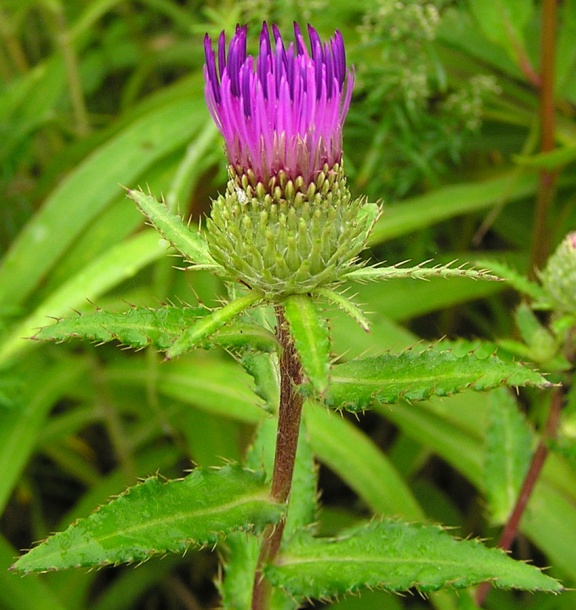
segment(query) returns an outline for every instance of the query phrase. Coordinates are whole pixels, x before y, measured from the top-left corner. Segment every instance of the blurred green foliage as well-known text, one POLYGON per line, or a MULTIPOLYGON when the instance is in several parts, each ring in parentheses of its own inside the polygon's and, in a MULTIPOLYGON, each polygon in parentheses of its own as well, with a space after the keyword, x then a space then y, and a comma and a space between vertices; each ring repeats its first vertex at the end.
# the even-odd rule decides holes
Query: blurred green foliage
MULTIPOLYGON (((199 222, 226 178, 222 142, 210 121, 203 97, 203 34, 231 33, 237 22, 247 22, 256 33, 263 18, 289 29, 293 20, 313 23, 323 37, 340 28, 358 79, 345 133, 346 163, 353 193, 384 201, 384 212, 371 241, 371 257, 391 262, 432 258, 440 262, 498 258, 522 272, 530 271, 540 170, 555 172, 554 201, 546 221, 551 246, 576 226, 575 122, 576 94, 576 0, 566 0, 558 5, 555 72, 556 152, 539 154, 540 104, 537 78, 542 50, 541 5, 535 2, 394 1, 158 0, 5 0, 0 6, 0 328, 0 500, 2 508, 0 547, 0 607, 10 609, 208 608, 217 606, 216 556, 206 552, 95 572, 71 571, 23 579, 6 571, 19 551, 88 512, 141 477, 155 473, 177 477, 194 463, 207 466, 240 459, 261 416, 265 388, 254 388, 252 378, 224 351, 199 352, 166 364, 149 349, 132 355, 111 346, 53 345, 29 340, 52 317, 103 307, 113 311, 176 302, 218 304, 224 288, 206 272, 185 273, 125 195, 122 187, 146 186, 192 222, 199 222)), ((321 471, 323 506, 319 527, 327 533, 372 514, 438 521, 456 528, 458 535, 497 539, 526 461, 526 439, 534 439, 547 414, 549 395, 528 390, 517 397, 501 392, 469 394, 413 405, 385 406, 359 421, 310 415, 308 424, 321 471), (501 451, 501 426, 511 436, 510 454, 501 451), (497 469, 513 463, 513 479, 505 482, 497 469)), ((493 340, 515 336, 513 310, 520 298, 504 284, 405 280, 361 287, 356 300, 371 312, 372 334, 364 334, 339 312, 327 311, 335 355, 377 354, 446 335, 493 340)), ((570 588, 576 586, 576 474, 574 458, 574 391, 564 421, 524 518, 513 556, 547 567, 570 588)), ((331 605, 336 608, 474 608, 472 600, 441 592, 427 600, 372 593, 331 605)), ((573 608, 573 592, 552 599, 493 591, 487 598, 487 608, 573 608)))

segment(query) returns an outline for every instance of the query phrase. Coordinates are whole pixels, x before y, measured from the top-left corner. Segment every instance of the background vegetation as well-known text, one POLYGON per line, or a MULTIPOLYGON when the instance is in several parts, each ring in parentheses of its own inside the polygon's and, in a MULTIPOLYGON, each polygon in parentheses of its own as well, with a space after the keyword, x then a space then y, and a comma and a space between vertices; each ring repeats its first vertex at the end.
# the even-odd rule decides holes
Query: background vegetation
MULTIPOLYGON (((215 305, 224 291, 209 274, 178 272, 179 259, 166 257, 166 246, 125 196, 121 186, 147 186, 171 207, 198 223, 227 178, 221 140, 208 115, 203 96, 203 38, 248 22, 255 42, 263 18, 288 30, 293 21, 313 23, 323 37, 341 29, 358 79, 345 133, 346 164, 353 192, 384 202, 384 213, 372 237, 370 256, 383 261, 498 260, 532 276, 566 232, 576 227, 576 45, 576 2, 498 0, 494 2, 294 0, 181 0, 4 0, 0 6, 0 249, 0 502, 2 509, 0 547, 0 607, 10 609, 216 608, 217 556, 209 551, 151 561, 142 566, 70 571, 23 579, 7 571, 19 550, 65 526, 148 473, 179 476, 195 463, 209 466, 240 458, 262 413, 250 376, 224 351, 199 352, 166 364, 152 350, 129 354, 113 346, 53 345, 26 340, 52 318, 105 306, 109 310, 179 301, 215 305)), ((496 391, 380 408, 362 417, 309 422, 312 444, 320 462, 323 510, 318 519, 325 534, 373 513, 451 525, 457 535, 483 537, 496 544, 549 413, 550 393, 496 391), (508 486, 493 474, 500 463, 512 467, 508 486)), ((361 287, 357 299, 371 315, 372 334, 364 334, 338 312, 328 311, 336 356, 380 353, 444 337, 484 338, 495 351, 504 339, 518 338, 513 313, 521 298, 504 283, 405 280, 361 287)), ((513 555, 547 567, 570 588, 576 586, 576 412, 570 391, 550 452, 522 520, 513 555)), ((441 593, 427 599, 368 593, 330 606, 336 608, 474 608, 472 596, 441 593)), ((492 591, 485 602, 489 608, 574 608, 574 593, 553 597, 492 591)), ((559 380, 569 381, 534 343, 520 354, 559 380)))

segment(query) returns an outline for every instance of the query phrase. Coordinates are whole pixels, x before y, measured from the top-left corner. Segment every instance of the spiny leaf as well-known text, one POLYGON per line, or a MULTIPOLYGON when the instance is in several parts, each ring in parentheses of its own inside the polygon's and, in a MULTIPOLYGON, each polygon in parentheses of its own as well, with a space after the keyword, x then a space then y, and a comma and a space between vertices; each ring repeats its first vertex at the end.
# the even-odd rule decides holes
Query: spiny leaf
MULTIPOLYGON (((229 610, 248 610, 251 606, 252 584, 254 580, 261 543, 257 537, 236 532, 227 538, 221 549, 224 555, 225 577, 217 584, 223 599, 222 608, 229 610)), ((302 427, 299 440, 284 538, 285 540, 303 528, 309 528, 317 515, 317 492, 316 487, 317 475, 314 463, 313 453, 308 440, 306 430, 302 427)), ((277 432, 277 420, 268 418, 261 422, 254 442, 248 450, 246 461, 247 466, 260 470, 265 469, 269 481, 273 470, 275 441, 277 432)), ((295 610, 300 606, 297 599, 276 588, 269 610, 295 610)))
POLYGON ((364 203, 360 209, 357 218, 357 222, 359 225, 365 222, 365 230, 362 238, 364 242, 366 242, 373 230, 375 225, 382 213, 382 206, 376 203, 364 203))
POLYGON ((286 318, 289 323, 291 335, 301 360, 302 367, 314 389, 318 392, 323 392, 328 384, 330 344, 326 322, 311 299, 304 295, 294 295, 285 298, 283 302, 286 318))
POLYGON ((547 292, 538 284, 529 280, 526 276, 513 269, 504 263, 492 260, 480 260, 477 264, 485 267, 508 283, 513 288, 522 294, 528 296, 538 303, 545 303, 547 300, 547 292))
POLYGON ((496 524, 505 523, 517 499, 522 483, 530 462, 532 450, 532 434, 515 400, 506 389, 500 388, 489 395, 488 425, 486 439, 485 486, 492 519, 496 524))
POLYGON ((557 592, 562 590, 561 584, 532 566, 514 560, 498 549, 489 549, 476 540, 457 541, 439 527, 426 525, 410 525, 390 520, 372 522, 347 531, 341 537, 328 539, 302 537, 299 542, 294 541, 275 563, 265 569, 266 576, 274 586, 281 587, 292 595, 318 599, 326 599, 365 588, 377 588, 392 591, 406 591, 415 588, 421 591, 433 591, 444 587, 463 588, 487 581, 498 587, 557 592))
POLYGON ((278 522, 285 510, 270 498, 262 475, 230 464, 219 470, 196 469, 184 479, 164 482, 157 477, 152 477, 131 488, 86 518, 78 520, 63 532, 55 534, 20 558, 11 569, 25 573, 112 564, 145 560, 154 554, 171 552, 184 553, 191 544, 197 547, 215 543, 229 532, 247 530, 261 531, 265 525, 278 522))
POLYGON ((268 354, 249 352, 242 355, 241 364, 254 380, 255 384, 253 388, 254 392, 264 401, 264 407, 266 411, 272 414, 277 412, 279 403, 279 398, 280 394, 277 363, 272 360, 268 354))
MULTIPOLYGON (((41 340, 63 341, 75 338, 81 338, 101 343, 116 341, 126 346, 138 349, 151 345, 160 350, 166 350, 191 326, 210 313, 210 309, 203 307, 186 307, 164 306, 157 309, 134 307, 122 313, 111 313, 100 310, 92 314, 81 315, 71 318, 62 318, 52 325, 42 328, 33 338, 41 340)), ((274 336, 268 331, 256 325, 237 323, 219 330, 203 347, 211 347, 218 345, 231 349, 247 347, 264 351, 275 349, 276 343, 274 336)))
POLYGON ((226 305, 205 316, 183 332, 167 351, 167 358, 173 358, 179 356, 209 340, 213 340, 212 336, 228 322, 262 299, 263 295, 255 291, 251 291, 247 294, 237 298, 226 305))
POLYGON ((344 295, 328 288, 320 288, 315 291, 318 295, 322 296, 336 305, 360 325, 362 329, 369 333, 370 330, 370 324, 365 315, 358 306, 354 304, 351 300, 344 295))
POLYGON ((374 402, 385 403, 394 403, 402 399, 410 401, 424 400, 433 395, 446 396, 468 389, 481 391, 504 385, 546 387, 551 385, 542 375, 517 363, 505 362, 494 356, 480 358, 474 353, 457 355, 450 351, 439 351, 435 348, 422 351, 409 350, 398 354, 389 353, 333 366, 331 374, 331 382, 325 397, 326 401, 330 406, 359 410, 367 408, 374 402))
POLYGON ((73 338, 81 338, 102 343, 113 341, 138 349, 151 345, 160 350, 165 350, 190 326, 209 313, 209 309, 201 307, 184 307, 166 306, 158 309, 142 308, 133 308, 121 313, 111 313, 100 310, 92 314, 80 315, 70 318, 62 318, 55 324, 43 328, 35 335, 34 339, 62 341, 73 338))
POLYGON ((187 260, 204 269, 218 270, 219 267, 212 258, 209 253, 207 244, 197 231, 193 231, 185 225, 182 219, 170 211, 167 206, 159 202, 153 197, 138 190, 127 189, 128 195, 138 206, 144 214, 168 242, 172 244, 187 260))
POLYGON ((377 281, 401 278, 419 279, 426 280, 433 278, 443 278, 464 277, 477 280, 479 279, 499 282, 500 278, 485 269, 476 269, 467 267, 465 263, 455 267, 455 261, 442 265, 438 264, 431 267, 424 266, 431 261, 425 261, 413 267, 403 267, 404 262, 387 267, 381 266, 370 266, 354 270, 346 274, 346 278, 352 280, 363 281, 372 280, 377 281))

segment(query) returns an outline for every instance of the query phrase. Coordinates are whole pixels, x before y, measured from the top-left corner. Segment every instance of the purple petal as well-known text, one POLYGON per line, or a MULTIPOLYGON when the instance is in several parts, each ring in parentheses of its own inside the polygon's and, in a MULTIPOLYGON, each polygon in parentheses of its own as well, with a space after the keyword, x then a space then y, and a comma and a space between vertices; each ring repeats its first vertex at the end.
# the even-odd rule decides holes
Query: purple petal
POLYGON ((323 44, 316 30, 309 24, 310 53, 305 43, 299 25, 294 23, 294 41, 286 47, 277 25, 272 25, 272 44, 268 24, 264 21, 260 35, 258 57, 246 57, 247 28, 238 26, 226 52, 224 32, 218 38, 218 64, 208 36, 204 42, 206 61, 204 71, 206 83, 206 98, 211 115, 224 137, 229 162, 236 172, 252 171, 264 185, 281 170, 293 178, 301 175, 307 185, 327 163, 330 167, 342 159, 342 128, 349 107, 354 81, 354 71, 347 68, 343 39, 338 30, 330 41, 323 44))

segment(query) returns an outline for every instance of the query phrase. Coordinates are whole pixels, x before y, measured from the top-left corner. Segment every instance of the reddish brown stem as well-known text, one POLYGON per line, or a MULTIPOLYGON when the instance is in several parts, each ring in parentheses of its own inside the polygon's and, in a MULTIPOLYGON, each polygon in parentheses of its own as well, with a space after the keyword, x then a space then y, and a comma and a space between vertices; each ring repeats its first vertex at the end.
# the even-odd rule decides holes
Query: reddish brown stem
MULTIPOLYGON (((536 483, 539 478, 549 451, 548 443, 555 438, 559 424, 565 389, 561 387, 556 389, 552 396, 550 408, 545 428, 532 459, 515 505, 509 517, 497 546, 505 550, 509 550, 517 534, 521 520, 536 483)), ((477 588, 476 602, 479 606, 483 604, 490 589, 490 583, 483 583, 477 588)))
MULTIPOLYGON (((547 152, 554 149, 555 141, 555 113, 554 96, 557 4, 557 0, 543 0, 542 7, 541 79, 540 98, 541 152, 547 152)), ((532 239, 531 262, 529 273, 534 277, 537 269, 542 269, 548 256, 550 247, 550 213, 554 197, 558 171, 541 170, 540 174, 532 239)))
MULTIPOLYGON (((288 502, 292 483, 300 426, 303 399, 298 389, 302 382, 302 371, 298 355, 295 349, 283 309, 279 304, 276 309, 277 322, 276 335, 281 349, 280 360, 280 398, 275 457, 271 487, 271 496, 280 503, 288 502)), ((252 610, 268 610, 271 593, 271 586, 262 574, 264 565, 274 560, 279 552, 285 525, 285 517, 280 523, 265 530, 253 587, 252 610)))

